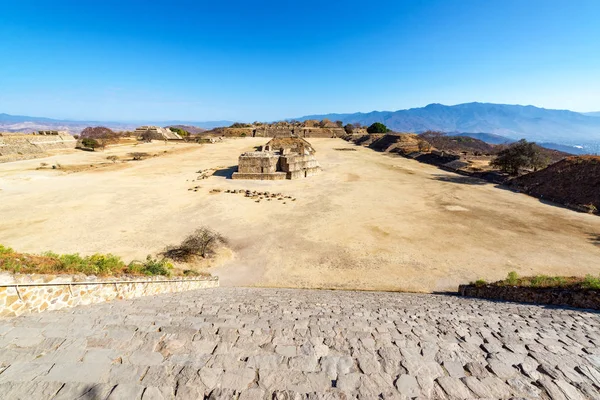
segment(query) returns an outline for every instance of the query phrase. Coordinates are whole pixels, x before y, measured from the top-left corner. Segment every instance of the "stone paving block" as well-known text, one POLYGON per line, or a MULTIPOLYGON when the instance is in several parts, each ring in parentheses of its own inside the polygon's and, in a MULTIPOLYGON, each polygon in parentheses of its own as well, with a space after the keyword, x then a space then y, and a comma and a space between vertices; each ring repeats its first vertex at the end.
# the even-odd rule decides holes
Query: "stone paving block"
POLYGON ((83 400, 92 399, 106 399, 112 391, 115 386, 114 384, 97 383, 99 384, 91 383, 84 383, 68 382, 64 384, 60 383, 61 389, 52 400, 72 400, 79 399, 83 400))
POLYGON ((493 359, 488 359, 488 367, 494 374, 500 378, 505 380, 514 377, 519 371, 510 365, 503 362, 499 360, 493 359))
POLYGON ((470 391, 460 380, 455 378, 449 377, 439 377, 436 381, 439 385, 450 398, 461 399, 470 399, 474 398, 473 394, 470 391))
POLYGON ((505 382, 510 386, 512 392, 518 396, 522 396, 529 399, 536 399, 540 397, 541 393, 540 389, 536 386, 532 385, 535 380, 530 380, 523 376, 518 376, 509 379, 505 382))
POLYGON ((91 349, 86 351, 83 357, 82 362, 87 363, 111 363, 120 356, 120 352, 116 350, 112 349, 91 349))
POLYGON ((239 391, 251 388, 250 387, 257 377, 257 373, 254 369, 246 368, 242 368, 235 370, 226 370, 221 378, 221 387, 229 389, 234 389, 239 391))
POLYGON ((137 350, 133 352, 128 356, 124 357, 123 361, 135 365, 158 365, 163 362, 164 358, 162 354, 156 352, 137 350))
POLYGON ((142 400, 164 400, 173 399, 175 395, 174 394, 174 388, 170 387, 158 387, 150 386, 145 388, 141 397, 142 400))
POLYGON ((32 363, 12 363, 4 370, 0 376, 0 383, 13 382, 26 382, 35 380, 39 380, 45 377, 54 366, 54 364, 42 363, 38 364, 32 363))
POLYGON ((452 361, 443 361, 443 366, 451 377, 460 379, 461 378, 465 377, 465 372, 462 364, 458 362, 452 361))
POLYGON ((568 400, 585 400, 584 396, 573 386, 564 380, 560 379, 558 379, 554 381, 554 382, 560 389, 568 400))
POLYGON ((117 400, 126 399, 137 400, 141 399, 142 394, 144 391, 145 387, 140 385, 134 384, 118 384, 112 391, 107 398, 107 400, 117 400))
POLYGON ((18 382, 12 381, 10 382, 0 383, 0 394, 2 399, 19 400, 46 399, 55 398, 56 393, 62 388, 63 384, 59 382, 18 382))
POLYGON ((69 363, 59 364, 61 363, 55 365, 46 376, 42 377, 43 380, 48 381, 70 382, 91 383, 106 383, 108 380, 111 364, 94 364, 90 363, 86 364, 82 363, 69 363))
POLYGON ((551 400, 567 400, 567 398, 559 387, 548 377, 544 376, 537 381, 539 385, 543 388, 551 400))
POLYGON ((421 393, 420 387, 415 377, 409 375, 403 374, 398 377, 395 383, 395 386, 400 393, 405 396, 411 398, 419 396, 421 393))

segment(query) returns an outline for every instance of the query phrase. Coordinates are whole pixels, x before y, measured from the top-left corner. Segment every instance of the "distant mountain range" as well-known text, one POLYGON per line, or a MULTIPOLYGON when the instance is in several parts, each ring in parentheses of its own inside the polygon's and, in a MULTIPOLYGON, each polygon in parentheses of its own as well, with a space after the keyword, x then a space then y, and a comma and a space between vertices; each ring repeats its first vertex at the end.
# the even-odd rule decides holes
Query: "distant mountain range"
POLYGON ((402 132, 422 132, 428 130, 452 132, 482 133, 500 135, 513 140, 524 138, 534 141, 574 145, 600 141, 600 118, 592 115, 597 113, 584 114, 566 110, 554 110, 528 106, 482 103, 466 103, 452 106, 437 104, 431 104, 426 107, 395 111, 377 111, 366 113, 310 115, 297 120, 320 119, 326 118, 333 121, 340 120, 344 123, 358 123, 369 125, 375 122, 385 123, 391 130, 402 132))
MULTIPOLYGON (((375 122, 382 122, 396 132, 422 132, 428 130, 444 131, 450 134, 467 134, 490 143, 501 143, 518 140, 522 138, 554 146, 568 146, 584 152, 600 153, 600 112, 581 113, 565 110, 554 110, 529 106, 483 103, 467 103, 451 106, 432 104, 425 107, 394 111, 375 111, 367 113, 310 115, 295 119, 302 121, 312 119, 320 120, 325 118, 335 121, 340 120, 344 123, 360 123, 367 126, 375 122)), ((119 122, 95 121, 74 121, 35 117, 0 114, 0 131, 16 132, 21 131, 29 132, 47 129, 67 130, 71 133, 79 133, 84 127, 101 125, 120 130, 131 130, 140 125, 176 126, 181 125, 193 126, 206 129, 231 125, 234 121, 141 121, 119 122)))
POLYGON ((28 133, 40 130, 64 130, 76 135, 87 126, 105 126, 117 130, 132 130, 141 125, 174 126, 181 126, 196 127, 206 129, 211 129, 216 127, 232 125, 233 121, 205 121, 201 122, 185 121, 135 121, 127 122, 105 121, 83 121, 63 120, 40 117, 23 116, 0 113, 0 132, 24 132, 28 133))

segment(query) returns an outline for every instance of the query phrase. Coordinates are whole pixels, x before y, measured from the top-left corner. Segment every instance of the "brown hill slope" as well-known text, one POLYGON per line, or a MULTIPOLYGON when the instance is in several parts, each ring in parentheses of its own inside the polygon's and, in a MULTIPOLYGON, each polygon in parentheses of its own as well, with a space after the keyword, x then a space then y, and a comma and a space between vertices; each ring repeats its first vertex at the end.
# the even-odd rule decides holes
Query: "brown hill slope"
POLYGON ((536 197, 553 201, 580 209, 597 213, 600 208, 600 156, 573 156, 564 159, 544 169, 510 180, 508 185, 536 197))

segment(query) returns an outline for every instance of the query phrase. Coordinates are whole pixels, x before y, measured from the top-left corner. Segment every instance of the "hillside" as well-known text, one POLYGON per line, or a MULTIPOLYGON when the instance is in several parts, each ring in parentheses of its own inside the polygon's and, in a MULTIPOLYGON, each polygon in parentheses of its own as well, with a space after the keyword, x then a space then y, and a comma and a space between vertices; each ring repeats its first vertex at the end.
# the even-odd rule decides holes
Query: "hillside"
POLYGON ((578 156, 576 157, 569 157, 546 168, 511 180, 508 185, 536 197, 587 210, 597 211, 600 207, 600 156, 578 156))
POLYGON ((476 133, 472 132, 452 132, 447 134, 450 136, 465 136, 480 140, 486 143, 491 144, 505 144, 513 142, 515 140, 499 135, 493 134, 480 132, 476 133))
POLYGON ((85 120, 79 121, 55 119, 40 117, 16 115, 12 115, 4 113, 0 113, 0 132, 18 132, 29 133, 41 130, 57 130, 66 131, 72 134, 78 134, 84 129, 89 126, 104 126, 117 131, 121 130, 126 131, 130 131, 141 125, 172 126, 187 126, 188 128, 203 129, 210 129, 221 126, 228 126, 233 122, 229 121, 205 121, 201 122, 189 121, 127 121, 123 122, 113 121, 103 121, 85 120))
POLYGON ((515 140, 523 138, 533 141, 556 142, 560 144, 570 144, 600 141, 600 119, 595 117, 566 110, 553 110, 529 106, 483 103, 467 103, 451 106, 431 104, 426 107, 395 111, 376 111, 368 113, 313 115, 299 118, 299 120, 327 118, 331 120, 340 120, 344 123, 358 123, 369 125, 375 122, 382 122, 394 131, 411 132, 423 132, 429 130, 449 132, 470 132, 477 133, 484 132, 503 136, 515 140))

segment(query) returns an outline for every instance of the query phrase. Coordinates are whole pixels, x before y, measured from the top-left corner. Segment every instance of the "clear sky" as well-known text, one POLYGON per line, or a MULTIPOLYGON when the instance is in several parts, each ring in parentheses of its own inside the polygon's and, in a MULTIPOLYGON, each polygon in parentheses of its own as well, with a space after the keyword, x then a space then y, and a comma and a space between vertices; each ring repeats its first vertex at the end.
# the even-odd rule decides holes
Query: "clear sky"
POLYGON ((0 0, 0 112, 57 118, 111 120, 271 120, 319 113, 404 109, 433 103, 455 104, 473 101, 532 105, 579 111, 600 111, 600 0, 465 0, 357 1, 277 0, 269 1, 135 0, 70 1, 0 0))

